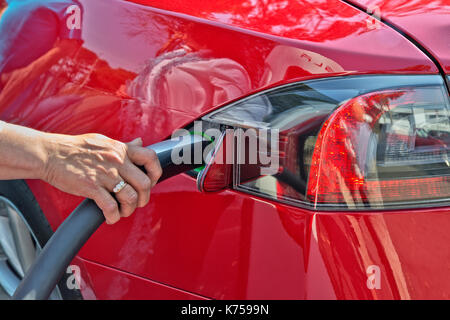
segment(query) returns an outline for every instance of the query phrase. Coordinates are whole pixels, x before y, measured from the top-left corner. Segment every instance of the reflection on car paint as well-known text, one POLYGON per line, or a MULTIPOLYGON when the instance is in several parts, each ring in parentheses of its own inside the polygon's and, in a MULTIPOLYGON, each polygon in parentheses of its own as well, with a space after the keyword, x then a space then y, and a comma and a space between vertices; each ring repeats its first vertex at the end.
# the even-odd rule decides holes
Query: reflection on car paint
MULTIPOLYGON (((286 1, 258 2, 256 6, 248 6, 248 1, 202 1, 203 7, 186 2, 176 2, 182 7, 170 12, 116 0, 81 0, 82 18, 81 39, 59 38, 40 56, 27 64, 1 73, 0 116, 3 120, 53 132, 75 134, 95 131, 127 142, 140 135, 147 145, 169 137, 172 131, 229 102, 268 87, 296 80, 340 74, 371 73, 438 73, 432 61, 399 34, 384 25, 379 29, 368 29, 365 14, 338 1, 286 1), (195 19, 173 11, 190 13, 195 19)), ((433 297, 448 298, 448 251, 441 247, 448 242, 448 209, 418 210, 404 213, 380 212, 364 215, 344 213, 318 214, 229 190, 214 194, 199 194, 192 178, 182 175, 155 186, 150 204, 119 224, 101 228, 81 251, 80 256, 86 260, 92 277, 89 284, 97 297, 114 298, 155 297, 155 286, 142 284, 150 279, 164 285, 162 296, 175 298, 191 296, 188 292, 211 298, 312 298, 412 298, 433 297), (367 289, 367 264, 381 266, 381 290, 367 289), (118 280, 117 290, 111 290, 110 278, 118 280)), ((29 181, 29 185, 54 229, 82 199, 67 195, 40 181, 29 181)), ((138 0, 165 9, 171 9, 171 2, 138 0)))

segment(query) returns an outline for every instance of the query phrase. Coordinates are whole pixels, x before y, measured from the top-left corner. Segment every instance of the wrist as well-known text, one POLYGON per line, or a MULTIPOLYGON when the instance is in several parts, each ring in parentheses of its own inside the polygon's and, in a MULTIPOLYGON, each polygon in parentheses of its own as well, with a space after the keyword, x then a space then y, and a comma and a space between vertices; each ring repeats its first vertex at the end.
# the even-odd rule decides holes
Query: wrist
POLYGON ((49 182, 49 176, 52 169, 52 158, 54 158, 55 150, 55 143, 53 138, 53 134, 47 133, 42 133, 37 140, 37 146, 38 150, 37 154, 39 160, 37 161, 38 167, 35 169, 38 174, 38 179, 49 182))

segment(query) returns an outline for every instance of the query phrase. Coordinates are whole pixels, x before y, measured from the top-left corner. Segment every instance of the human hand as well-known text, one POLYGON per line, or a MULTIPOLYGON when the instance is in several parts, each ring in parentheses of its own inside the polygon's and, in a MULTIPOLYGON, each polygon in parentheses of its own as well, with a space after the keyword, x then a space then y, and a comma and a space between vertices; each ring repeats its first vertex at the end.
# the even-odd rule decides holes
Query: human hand
POLYGON ((72 194, 93 199, 102 211, 108 224, 114 224, 122 217, 129 217, 137 207, 143 207, 150 201, 150 190, 156 183, 162 174, 162 170, 158 159, 154 151, 142 147, 142 140, 139 138, 129 143, 123 143, 98 134, 89 134, 74 136, 49 134, 44 136, 43 144, 48 155, 41 179, 63 191, 72 194), (122 181, 127 183, 123 189, 115 194, 116 200, 111 194, 116 185, 122 181), (145 167, 147 174, 143 172, 136 165, 145 167))

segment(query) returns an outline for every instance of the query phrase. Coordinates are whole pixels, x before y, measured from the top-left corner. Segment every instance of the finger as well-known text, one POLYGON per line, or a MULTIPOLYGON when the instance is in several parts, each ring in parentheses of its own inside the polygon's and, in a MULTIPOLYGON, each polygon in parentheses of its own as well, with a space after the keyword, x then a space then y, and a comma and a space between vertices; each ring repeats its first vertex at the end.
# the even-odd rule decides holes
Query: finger
POLYGON ((92 199, 96 202, 97 206, 101 209, 105 217, 107 224, 113 224, 120 220, 120 215, 117 201, 113 198, 109 192, 103 188, 99 188, 93 196, 92 199))
POLYGON ((135 210, 137 206, 138 202, 138 195, 131 185, 127 184, 124 188, 117 193, 116 192, 115 196, 120 205, 119 211, 121 217, 129 217, 135 210))
POLYGON ((129 146, 128 151, 128 155, 130 159, 133 163, 137 165, 144 166, 147 172, 147 174, 150 179, 152 183, 151 188, 155 185, 161 176, 162 174, 162 169, 158 158, 156 154, 153 150, 145 148, 133 146, 129 146))
POLYGON ((144 207, 149 202, 150 196, 150 189, 152 186, 152 182, 148 176, 138 168, 129 160, 121 167, 119 174, 124 178, 127 183, 131 185, 137 193, 137 207, 144 207))

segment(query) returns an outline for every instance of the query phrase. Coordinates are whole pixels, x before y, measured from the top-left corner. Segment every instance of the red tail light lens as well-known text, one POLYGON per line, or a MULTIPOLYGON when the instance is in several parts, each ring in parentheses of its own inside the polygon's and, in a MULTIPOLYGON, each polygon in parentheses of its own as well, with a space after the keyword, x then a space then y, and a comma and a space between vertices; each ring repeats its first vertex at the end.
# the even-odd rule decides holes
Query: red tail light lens
POLYGON ((449 115, 443 89, 434 87, 383 91, 371 93, 352 99, 338 108, 323 125, 320 131, 312 159, 307 195, 308 199, 316 205, 325 204, 343 204, 349 207, 367 206, 372 207, 385 205, 389 203, 408 204, 450 198, 450 174, 448 157, 450 152, 450 130, 449 115))
MULTIPOLYGON (((210 163, 199 176, 199 185, 202 190, 213 191, 232 185, 235 189, 299 206, 321 209, 339 209, 403 207, 422 205, 437 205, 450 202, 450 126, 449 97, 442 78, 437 76, 371 76, 339 77, 307 81, 265 91, 223 108, 203 118, 204 122, 226 129, 241 130, 245 135, 248 130, 257 130, 247 137, 258 136, 255 141, 243 141, 231 151, 235 160, 241 154, 250 159, 252 154, 277 156, 277 169, 270 172, 258 169, 270 166, 259 158, 252 163, 234 163, 230 166, 220 165, 212 159, 210 163), (270 142, 268 147, 261 147, 261 142, 267 142, 268 138, 260 138, 257 132, 269 129, 270 142)), ((224 154, 219 143, 216 147, 217 155, 224 154)), ((235 135, 226 140, 240 142, 235 135)))

